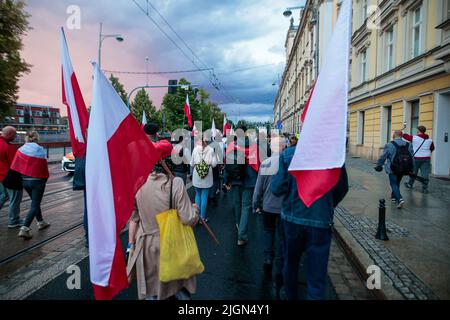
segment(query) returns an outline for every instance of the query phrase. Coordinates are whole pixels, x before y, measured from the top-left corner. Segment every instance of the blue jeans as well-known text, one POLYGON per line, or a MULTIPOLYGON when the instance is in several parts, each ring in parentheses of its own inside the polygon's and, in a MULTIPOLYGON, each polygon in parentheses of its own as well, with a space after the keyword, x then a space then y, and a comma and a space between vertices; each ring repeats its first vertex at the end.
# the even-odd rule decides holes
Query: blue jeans
POLYGON ((9 225, 14 225, 20 223, 20 204, 22 199, 23 191, 21 190, 14 190, 5 188, 1 182, 0 185, 0 210, 9 198, 9 208, 8 212, 9 220, 9 225))
POLYGON ((302 254, 306 252, 307 282, 307 300, 324 300, 326 295, 327 274, 327 270, 332 233, 331 228, 318 228, 291 223, 283 220, 285 243, 284 257, 285 261, 284 268, 284 276, 285 292, 288 300, 298 300, 298 280, 299 266, 302 254))
POLYGON ((252 211, 252 206, 253 188, 245 188, 241 186, 236 186, 232 186, 231 191, 232 201, 234 205, 235 220, 239 230, 238 235, 238 240, 248 241, 248 221, 250 214, 252 211))
POLYGON ((200 211, 200 215, 202 219, 205 219, 206 217, 207 212, 208 196, 210 188, 199 188, 195 187, 196 194, 195 197, 195 202, 198 207, 199 207, 200 211))
POLYGON ((268 263, 273 264, 273 272, 276 276, 282 274, 282 272, 284 261, 283 257, 284 235, 280 214, 263 212, 263 226, 264 230, 263 234, 264 252, 264 263, 268 263))
MULTIPOLYGON (((425 160, 415 159, 414 162, 414 174, 418 176, 419 169, 421 173, 421 177, 425 179, 424 183, 423 184, 423 189, 426 190, 428 189, 429 177, 429 176, 431 169, 431 161, 429 160, 425 160)), ((416 179, 414 177, 410 177, 409 182, 409 183, 412 187, 416 179)))
POLYGON ((31 199, 31 204, 30 209, 24 223, 25 227, 30 227, 31 224, 34 218, 36 218, 38 222, 44 221, 43 220, 40 204, 44 195, 47 180, 43 179, 38 180, 23 180, 23 186, 26 191, 29 195, 31 199))
POLYGON ((390 173, 392 174, 389 174, 389 179, 392 191, 391 196, 391 198, 395 199, 398 201, 403 198, 400 192, 400 184, 403 176, 394 174, 390 173))

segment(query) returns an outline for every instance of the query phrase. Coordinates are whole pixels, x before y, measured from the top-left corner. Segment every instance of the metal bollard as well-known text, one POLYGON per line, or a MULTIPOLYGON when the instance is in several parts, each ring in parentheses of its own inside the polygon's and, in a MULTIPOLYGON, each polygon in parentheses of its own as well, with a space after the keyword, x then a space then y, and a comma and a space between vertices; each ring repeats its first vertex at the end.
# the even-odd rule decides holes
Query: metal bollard
POLYGON ((387 235, 386 229, 386 225, 385 216, 386 212, 385 199, 380 199, 379 202, 379 220, 378 229, 376 235, 376 239, 384 241, 388 241, 389 239, 387 235))

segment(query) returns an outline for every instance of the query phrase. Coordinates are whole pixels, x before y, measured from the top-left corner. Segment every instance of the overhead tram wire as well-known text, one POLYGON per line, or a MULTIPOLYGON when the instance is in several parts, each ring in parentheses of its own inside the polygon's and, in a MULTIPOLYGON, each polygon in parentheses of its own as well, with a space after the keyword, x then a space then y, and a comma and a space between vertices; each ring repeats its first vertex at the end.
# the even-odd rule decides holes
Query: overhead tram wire
MULTIPOLYGON (((174 44, 176 48, 178 48, 185 57, 199 70, 201 69, 189 55, 171 38, 164 30, 150 15, 136 0, 132 0, 138 8, 146 15, 149 20, 153 22, 162 33, 174 44)), ((208 80, 212 85, 212 86, 218 90, 219 90, 217 84, 216 84, 208 77, 203 73, 202 73, 208 80)))
MULTIPOLYGON (((169 27, 172 31, 191 52, 196 59, 205 66, 208 67, 195 53, 187 44, 182 38, 171 26, 168 22, 156 8, 147 0, 146 0, 147 6, 147 12, 136 0, 132 0, 135 4, 157 27, 183 54, 198 70, 202 70, 197 64, 194 59, 192 59, 164 30, 150 15, 148 11, 148 4, 150 4, 155 11, 161 18, 169 27)), ((220 92, 227 98, 233 101, 238 101, 231 94, 227 92, 228 97, 226 97, 218 84, 219 81, 213 70, 210 73, 208 78, 203 72, 202 74, 211 84, 213 88, 220 92)))
POLYGON ((102 70, 107 73, 119 74, 123 74, 142 75, 151 74, 155 75, 162 74, 173 74, 188 73, 201 72, 205 71, 214 70, 211 68, 207 68, 209 69, 204 68, 206 69, 196 69, 188 70, 172 71, 168 71, 150 72, 128 71, 108 70, 102 70))

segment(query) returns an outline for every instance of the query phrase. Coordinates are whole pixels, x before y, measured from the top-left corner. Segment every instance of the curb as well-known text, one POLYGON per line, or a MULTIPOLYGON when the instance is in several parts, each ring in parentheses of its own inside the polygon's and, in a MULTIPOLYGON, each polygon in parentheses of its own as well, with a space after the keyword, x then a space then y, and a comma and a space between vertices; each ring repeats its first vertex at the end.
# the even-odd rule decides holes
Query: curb
MULTIPOLYGON (((361 278, 366 282, 369 276, 367 273, 367 266, 376 265, 375 261, 368 254, 355 239, 347 228, 340 222, 338 218, 335 218, 335 224, 333 228, 333 234, 349 260, 356 270, 361 278)), ((406 300, 394 287, 392 282, 384 271, 384 270, 380 268, 381 272, 381 289, 377 289, 371 290, 375 297, 379 300, 406 300)))

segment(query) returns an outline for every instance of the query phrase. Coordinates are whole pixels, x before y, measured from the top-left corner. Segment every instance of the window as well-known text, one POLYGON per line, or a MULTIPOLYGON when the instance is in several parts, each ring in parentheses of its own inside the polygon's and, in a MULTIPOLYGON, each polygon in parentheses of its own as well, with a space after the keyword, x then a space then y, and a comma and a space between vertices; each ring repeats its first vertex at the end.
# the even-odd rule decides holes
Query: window
POLYGON ((420 55, 422 51, 422 44, 421 46, 422 38, 422 29, 423 25, 422 16, 422 6, 417 7, 412 13, 413 20, 412 29, 412 58, 414 58, 420 55))
POLYGON ((362 0, 362 23, 364 23, 367 18, 367 13, 368 7, 367 0, 362 0))
POLYGON ((417 101, 415 101, 411 102, 411 112, 410 125, 411 123, 410 132, 411 134, 414 133, 414 129, 416 129, 419 125, 420 104, 419 100, 418 99, 417 101))
POLYGON ((24 122, 24 118, 23 117, 19 117, 19 119, 18 117, 19 123, 23 124, 24 122))
POLYGON ((446 19, 450 19, 450 0, 446 0, 444 4, 445 8, 444 9, 444 20, 446 19))
POLYGON ((358 125, 357 138, 357 144, 359 145, 363 145, 364 143, 364 136, 365 116, 365 112, 363 111, 359 111, 358 114, 358 120, 357 127, 358 125))
POLYGON ((389 71, 389 70, 393 69, 394 65, 394 27, 390 27, 385 33, 385 59, 386 57, 385 71, 389 71))
POLYGON ((385 142, 387 142, 391 141, 392 136, 392 108, 391 106, 388 106, 384 107, 385 112, 386 130, 385 142))
POLYGON ((367 51, 364 51, 360 53, 360 75, 361 83, 367 81, 367 51))

